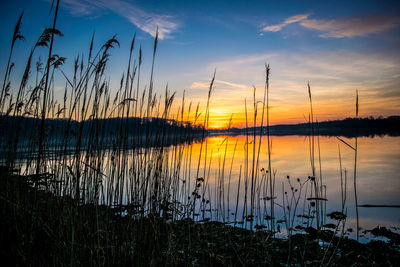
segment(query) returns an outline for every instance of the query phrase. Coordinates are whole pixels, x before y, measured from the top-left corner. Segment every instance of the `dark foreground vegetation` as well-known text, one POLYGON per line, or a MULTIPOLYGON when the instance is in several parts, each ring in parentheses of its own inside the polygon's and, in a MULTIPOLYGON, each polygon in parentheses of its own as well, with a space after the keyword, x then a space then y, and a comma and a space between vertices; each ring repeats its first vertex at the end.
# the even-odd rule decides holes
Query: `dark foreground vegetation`
POLYGON ((79 205, 71 197, 57 197, 45 190, 51 179, 45 175, 22 176, 11 173, 2 166, 0 176, 0 185, 1 230, 0 241, 2 245, 1 256, 2 262, 12 266, 153 266, 278 266, 286 265, 301 266, 396 266, 400 261, 400 235, 385 228, 376 228, 371 231, 374 235, 387 237, 390 241, 386 242, 374 240, 364 245, 346 237, 335 236, 332 229, 317 230, 310 226, 301 233, 292 235, 289 239, 275 239, 271 232, 262 230, 252 231, 216 222, 195 223, 190 218, 173 222, 165 218, 149 216, 145 218, 138 218, 136 206, 122 206, 112 208, 108 206, 91 204, 79 205))

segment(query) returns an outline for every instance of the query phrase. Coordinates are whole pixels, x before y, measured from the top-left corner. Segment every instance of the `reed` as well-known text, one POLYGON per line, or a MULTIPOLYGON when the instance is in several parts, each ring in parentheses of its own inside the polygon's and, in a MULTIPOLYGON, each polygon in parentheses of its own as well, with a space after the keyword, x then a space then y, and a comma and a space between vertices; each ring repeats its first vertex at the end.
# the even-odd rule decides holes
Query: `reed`
POLYGON ((6 97, 9 96, 10 86, 11 86, 10 79, 11 72, 14 65, 15 64, 11 64, 11 61, 14 49, 15 43, 18 40, 23 40, 25 39, 23 35, 21 33, 21 28, 23 15, 23 11, 20 15, 14 28, 13 35, 11 43, 10 50, 7 62, 6 69, 4 74, 4 78, 0 97, 1 114, 2 112, 3 114, 6 97))
MULTIPOLYGON (((355 138, 354 155, 354 171, 353 175, 354 187, 355 207, 356 211, 356 224, 357 242, 359 239, 359 220, 358 207, 357 188, 357 184, 356 180, 357 174, 357 157, 358 147, 358 143, 357 132, 355 138)), ((358 90, 356 90, 356 96, 355 111, 356 119, 358 119, 359 103, 358 90)), ((356 130, 357 131, 357 127, 356 130)))

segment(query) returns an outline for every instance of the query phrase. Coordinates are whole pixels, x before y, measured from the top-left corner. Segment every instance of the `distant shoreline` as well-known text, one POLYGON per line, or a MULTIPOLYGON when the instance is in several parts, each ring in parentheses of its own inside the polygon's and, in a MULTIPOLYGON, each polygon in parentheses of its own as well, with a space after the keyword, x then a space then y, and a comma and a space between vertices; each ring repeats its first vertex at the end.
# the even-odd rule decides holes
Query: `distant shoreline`
MULTIPOLYGON (((381 117, 376 118, 370 117, 356 119, 354 118, 348 118, 341 120, 337 120, 318 122, 314 122, 314 136, 339 136, 351 138, 356 136, 361 137, 390 136, 400 136, 400 116, 390 116, 385 118, 381 117)), ((128 135, 146 135, 144 131, 148 125, 152 130, 150 132, 153 134, 159 130, 161 126, 166 126, 170 128, 175 135, 183 135, 191 138, 197 138, 202 135, 203 129, 201 125, 195 125, 189 122, 184 121, 168 120, 157 118, 147 119, 131 117, 123 120, 116 118, 101 119, 84 121, 86 129, 94 123, 99 123, 106 127, 106 135, 115 136, 119 136, 120 126, 129 125, 128 135)), ((307 136, 312 135, 311 127, 311 123, 301 123, 297 124, 285 124, 271 125, 268 133, 272 136, 307 136)), ((205 130, 205 136, 212 136, 227 135, 231 136, 246 135, 254 135, 254 131, 257 136, 262 135, 267 135, 267 126, 264 125, 261 132, 261 126, 244 128, 216 129, 209 129, 205 130)), ((0 136, 5 136, 10 135, 9 130, 13 127, 8 127, 6 124, 13 123, 22 118, 22 128, 26 131, 32 131, 38 122, 38 118, 4 116, 0 118, 0 125, 4 126, 0 132, 0 136)), ((66 129, 77 129, 81 122, 73 120, 69 121, 66 119, 46 119, 50 132, 57 133, 64 133, 66 129)))
MULTIPOLYGON (((362 137, 387 136, 400 136, 400 116, 392 116, 384 118, 373 118, 373 117, 354 119, 356 118, 347 118, 343 120, 337 120, 314 123, 314 135, 327 136, 336 136, 353 137, 357 136, 362 137)), ((299 124, 289 124, 271 125, 269 128, 269 134, 272 136, 291 136, 295 135, 302 136, 312 135, 310 123, 301 123, 299 124)), ((224 129, 208 130, 210 136, 222 135, 228 135, 232 136, 243 135, 254 135, 254 130, 257 135, 267 135, 267 126, 262 127, 258 126, 257 127, 239 128, 224 129)))

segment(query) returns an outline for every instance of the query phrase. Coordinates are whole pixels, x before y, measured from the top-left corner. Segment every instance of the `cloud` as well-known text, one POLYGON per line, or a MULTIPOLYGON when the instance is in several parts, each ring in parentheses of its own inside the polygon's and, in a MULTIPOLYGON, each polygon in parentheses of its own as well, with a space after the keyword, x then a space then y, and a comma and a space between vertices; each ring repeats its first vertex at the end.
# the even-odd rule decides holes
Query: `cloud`
POLYGON ((81 16, 90 15, 94 13, 94 12, 99 9, 92 5, 90 5, 84 1, 74 0, 66 0, 61 4, 63 5, 67 8, 68 8, 72 15, 81 16))
MULTIPOLYGON (((283 52, 275 54, 257 54, 243 55, 213 62, 200 73, 196 75, 205 77, 217 67, 216 85, 212 98, 212 107, 225 108, 231 113, 235 113, 234 119, 238 124, 244 117, 244 99, 247 99, 248 109, 252 109, 253 94, 252 85, 256 87, 256 100, 261 101, 263 97, 265 78, 264 62, 269 62, 271 67, 270 86, 270 103, 276 107, 271 110, 272 123, 282 123, 303 122, 303 114, 308 114, 307 82, 310 81, 315 107, 315 113, 319 120, 343 118, 353 115, 355 89, 359 89, 360 99, 360 112, 361 116, 378 115, 388 116, 399 113, 400 93, 400 56, 394 52, 386 51, 373 53, 369 52, 355 52, 338 50, 310 53, 283 52)), ((209 86, 207 78, 193 84, 187 94, 201 99, 209 86)), ((230 119, 227 114, 224 119, 230 119)))
POLYGON ((310 15, 309 13, 307 14, 301 14, 292 16, 287 18, 283 23, 274 25, 267 26, 261 29, 263 30, 260 31, 265 32, 269 31, 271 32, 275 32, 279 31, 284 27, 290 24, 297 23, 307 19, 310 15))
POLYGON ((251 87, 246 85, 235 83, 225 81, 217 80, 216 79, 217 84, 220 84, 235 88, 246 89, 252 88, 251 87))
POLYGON ((101 12, 111 11, 125 18, 130 22, 143 31, 148 33, 154 37, 158 26, 159 36, 160 39, 170 38, 172 33, 178 29, 179 25, 172 16, 163 14, 157 14, 145 11, 142 9, 130 3, 120 0, 64 0, 63 4, 73 15, 82 16, 86 16, 101 12))
POLYGON ((323 38, 339 38, 352 37, 365 36, 386 31, 394 28, 398 26, 400 21, 400 17, 396 16, 382 15, 368 15, 328 20, 322 19, 307 19, 311 14, 301 14, 293 16, 286 19, 283 23, 274 25, 266 26, 260 30, 263 32, 277 32, 281 30, 286 26, 290 24, 297 23, 305 28, 322 32, 319 36, 323 38))
POLYGON ((195 81, 197 82, 193 82, 191 86, 189 87, 194 88, 207 88, 211 85, 209 83, 203 82, 199 82, 195 81))
MULTIPOLYGON (((261 117, 262 101, 264 96, 265 76, 264 62, 270 63, 271 70, 270 75, 269 102, 273 107, 270 111, 271 124, 304 122, 304 118, 309 112, 307 82, 310 81, 314 104, 314 114, 319 121, 344 118, 354 115, 355 89, 359 89, 360 101, 360 116, 388 116, 400 113, 400 55, 394 51, 346 51, 342 50, 301 52, 280 50, 282 51, 271 53, 244 54, 218 59, 199 69, 192 69, 190 79, 185 81, 186 97, 195 104, 200 103, 200 109, 203 113, 206 106, 205 98, 214 69, 217 69, 215 85, 215 89, 212 94, 210 108, 212 118, 227 122, 232 113, 234 126, 239 127, 244 126, 245 120, 245 99, 247 103, 247 109, 250 114, 253 109, 253 84, 256 88, 255 97, 258 104, 259 118, 261 117)), ((248 117, 250 125, 252 118, 248 117)))
POLYGON ((362 36, 383 32, 389 30, 398 26, 400 20, 399 17, 394 16, 376 15, 370 16, 360 16, 341 19, 335 20, 320 20, 316 19, 304 20, 300 22, 300 25, 304 27, 309 29, 318 30, 323 32, 319 37, 328 38, 340 38, 362 36))
MULTIPOLYGON (((230 87, 229 91, 230 90, 233 88, 240 89, 251 89, 251 87, 247 85, 240 84, 226 81, 220 80, 215 80, 214 84, 216 88, 217 87, 219 86, 226 87, 226 86, 230 87)), ((210 85, 210 83, 197 81, 192 83, 191 88, 206 88, 208 89, 210 85)))

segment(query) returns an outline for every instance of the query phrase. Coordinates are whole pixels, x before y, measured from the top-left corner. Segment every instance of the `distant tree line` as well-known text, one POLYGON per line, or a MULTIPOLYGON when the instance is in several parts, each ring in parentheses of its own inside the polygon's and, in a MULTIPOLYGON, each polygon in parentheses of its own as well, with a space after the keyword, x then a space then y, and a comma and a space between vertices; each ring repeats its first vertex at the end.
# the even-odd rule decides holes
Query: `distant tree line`
MULTIPOLYGON (((73 120, 63 119, 46 119, 46 139, 51 141, 52 144, 59 144, 67 139, 69 144, 73 146, 80 140, 83 146, 95 136, 100 137, 103 142, 103 147, 109 146, 124 140, 128 140, 128 148, 133 146, 137 147, 150 146, 164 146, 175 145, 200 139, 203 132, 203 125, 194 125, 190 122, 158 118, 132 118, 119 118, 97 119, 86 120, 81 122, 73 120)), ((2 150, 6 150, 7 145, 11 145, 17 136, 19 140, 19 145, 24 145, 24 140, 34 141, 38 133, 39 119, 30 117, 12 116, 0 116, 0 134, 2 150)))
MULTIPOLYGON (((371 136, 369 137, 386 135, 393 136, 400 136, 400 116, 392 116, 384 118, 380 117, 376 118, 372 117, 361 118, 357 119, 353 118, 347 118, 343 120, 337 120, 318 122, 314 122, 314 134, 318 135, 333 136, 343 136, 347 137, 362 136, 371 136)), ((270 135, 311 135, 311 127, 310 123, 301 123, 299 124, 276 125, 270 126, 270 135)), ((248 128, 233 128, 229 130, 229 134, 236 135, 254 132, 255 131, 260 132, 260 127, 250 127, 248 128)), ((222 130, 213 130, 209 132, 212 134, 228 133, 226 129, 222 130)), ((263 125, 263 134, 267 134, 267 128, 263 125)))

